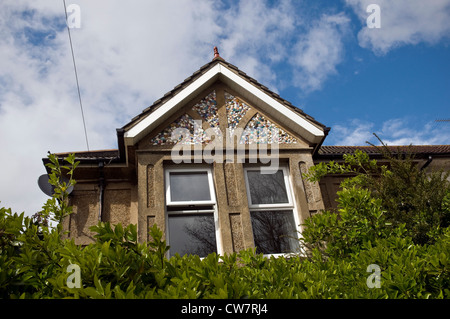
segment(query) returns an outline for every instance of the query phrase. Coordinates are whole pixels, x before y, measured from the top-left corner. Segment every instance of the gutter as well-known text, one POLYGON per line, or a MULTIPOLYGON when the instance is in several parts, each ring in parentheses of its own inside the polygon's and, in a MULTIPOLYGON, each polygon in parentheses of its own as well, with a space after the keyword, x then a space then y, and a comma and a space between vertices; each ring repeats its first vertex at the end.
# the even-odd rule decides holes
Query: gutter
POLYGON ((331 129, 330 127, 324 127, 324 136, 321 141, 321 142, 316 145, 312 153, 312 157, 314 158, 317 155, 320 148, 325 140, 331 129))
POLYGON ((431 162, 432 162, 433 158, 430 154, 428 157, 428 159, 420 169, 422 171, 427 167, 428 167, 431 162))
POLYGON ((120 163, 124 163, 126 160, 126 150, 124 137, 125 131, 124 127, 116 130, 117 131, 118 147, 118 153, 119 153, 118 157, 116 161, 120 163))
POLYGON ((103 210, 104 194, 105 182, 103 169, 104 165, 104 163, 100 161, 98 164, 99 169, 100 173, 99 182, 99 204, 98 221, 102 221, 103 210))

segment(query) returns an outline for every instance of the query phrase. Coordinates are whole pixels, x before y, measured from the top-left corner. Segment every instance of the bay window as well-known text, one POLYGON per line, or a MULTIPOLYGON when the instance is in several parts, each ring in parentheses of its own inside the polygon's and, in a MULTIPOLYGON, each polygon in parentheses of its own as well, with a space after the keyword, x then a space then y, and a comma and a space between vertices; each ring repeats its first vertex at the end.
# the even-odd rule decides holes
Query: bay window
POLYGON ((267 255, 278 254, 293 253, 298 252, 299 248, 298 236, 299 228, 299 223, 295 208, 289 180, 289 176, 287 167, 282 167, 272 174, 263 174, 258 167, 248 167, 244 169, 246 186, 254 240, 255 245, 258 253, 262 253, 267 255))
POLYGON ((210 167, 184 168, 166 168, 165 173, 166 207, 166 220, 167 240, 170 247, 169 254, 171 257, 177 253, 181 255, 188 254, 193 254, 204 257, 213 252, 220 253, 218 221, 216 199, 214 188, 212 173, 210 167))

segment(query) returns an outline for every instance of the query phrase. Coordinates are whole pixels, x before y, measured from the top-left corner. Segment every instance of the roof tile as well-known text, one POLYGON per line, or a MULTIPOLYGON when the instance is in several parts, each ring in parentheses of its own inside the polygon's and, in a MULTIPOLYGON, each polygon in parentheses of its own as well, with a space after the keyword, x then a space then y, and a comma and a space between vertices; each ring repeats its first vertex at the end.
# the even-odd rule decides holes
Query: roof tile
MULTIPOLYGON (((345 154, 353 154, 356 150, 360 150, 365 152, 371 155, 381 155, 379 147, 369 146, 321 146, 318 152, 318 156, 341 156, 345 154)), ((406 153, 409 151, 416 154, 450 154, 450 145, 403 145, 399 146, 387 146, 394 153, 398 152, 402 152, 406 153)))
MULTIPOLYGON (((361 150, 371 155, 381 155, 379 150, 377 147, 369 146, 321 146, 317 155, 326 157, 330 155, 337 156, 341 156, 345 154, 352 154, 357 150, 361 150)), ((387 146, 394 152, 400 151, 405 152, 410 151, 416 154, 429 155, 435 154, 450 155, 450 145, 417 145, 407 146, 403 145, 401 146, 387 146)), ((83 159, 116 158, 118 155, 118 149, 111 149, 109 150, 101 150, 89 151, 73 152, 55 153, 56 156, 60 158, 66 157, 74 152, 76 159, 83 159)))

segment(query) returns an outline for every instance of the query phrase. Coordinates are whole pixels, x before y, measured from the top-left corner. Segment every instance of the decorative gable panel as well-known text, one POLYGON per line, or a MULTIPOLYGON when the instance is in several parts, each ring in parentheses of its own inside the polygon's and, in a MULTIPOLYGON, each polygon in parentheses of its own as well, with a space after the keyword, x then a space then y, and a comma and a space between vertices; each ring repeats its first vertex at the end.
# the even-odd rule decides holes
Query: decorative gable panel
POLYGON ((262 115, 260 113, 256 113, 247 124, 244 130, 240 140, 240 144, 270 144, 274 143, 283 144, 297 144, 297 139, 278 126, 267 119, 262 115))
POLYGON ((172 123, 161 132, 151 139, 151 145, 162 145, 175 144, 179 142, 183 144, 195 144, 202 143, 204 138, 204 132, 199 122, 194 120, 190 115, 184 114, 172 123), (189 133, 189 137, 178 133, 179 132, 181 133, 183 129, 187 129, 189 133))
POLYGON ((225 105, 218 105, 216 89, 214 89, 206 96, 192 106, 183 108, 184 114, 179 117, 150 140, 150 145, 173 145, 179 143, 184 145, 195 144, 207 144, 211 142, 211 133, 216 136, 225 136, 225 131, 220 127, 219 122, 227 125, 228 132, 230 136, 236 134, 240 144, 270 144, 274 143, 285 144, 295 144, 299 143, 298 138, 289 133, 264 115, 256 108, 243 101, 242 99, 230 93, 223 89, 219 89, 219 93, 223 95, 219 100, 225 105), (219 110, 221 107, 225 107, 225 112, 220 114, 219 110), (219 116, 226 116, 225 120, 221 121, 219 116), (213 130, 208 132, 208 128, 213 130))
POLYGON ((240 121, 251 108, 247 104, 243 102, 238 98, 232 95, 225 91, 225 101, 226 105, 227 119, 228 127, 230 131, 230 135, 233 135, 234 129, 238 126, 240 121))
POLYGON ((216 93, 214 89, 213 91, 204 98, 198 103, 193 106, 192 109, 193 110, 197 111, 202 118, 209 123, 211 127, 218 127, 219 125, 219 119, 217 109, 216 93))
POLYGON ((178 143, 187 144, 198 144, 207 143, 210 141, 203 128, 203 122, 207 122, 211 128, 213 128, 216 133, 219 129, 219 119, 217 109, 216 93, 214 89, 212 92, 193 106, 189 112, 180 117, 155 136, 150 141, 150 145, 170 145, 178 143), (197 114, 199 118, 197 121, 192 115, 197 114), (189 135, 181 134, 189 131, 189 135))

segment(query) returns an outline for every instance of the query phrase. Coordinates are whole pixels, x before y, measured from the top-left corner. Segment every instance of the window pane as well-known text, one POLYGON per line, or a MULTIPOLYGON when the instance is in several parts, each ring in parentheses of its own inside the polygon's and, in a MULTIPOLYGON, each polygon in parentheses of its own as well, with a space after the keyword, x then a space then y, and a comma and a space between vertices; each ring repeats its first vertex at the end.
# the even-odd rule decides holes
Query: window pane
POLYGON ((288 198, 284 179, 284 175, 282 170, 278 170, 275 174, 262 174, 258 171, 249 170, 247 173, 249 188, 251 199, 251 204, 267 204, 288 203, 288 198))
POLYGON ((213 214, 201 214, 197 215, 169 215, 169 237, 170 255, 172 256, 179 252, 180 255, 189 254, 199 255, 201 257, 205 257, 209 254, 217 251, 215 232, 215 226, 213 214))
POLYGON ((296 227, 292 210, 286 210, 284 211, 259 211, 251 212, 251 219, 255 245, 257 249, 257 253, 269 254, 298 252, 299 248, 299 244, 296 227))
POLYGON ((211 200, 210 191, 207 172, 170 172, 170 193, 172 201, 207 201, 211 200))

